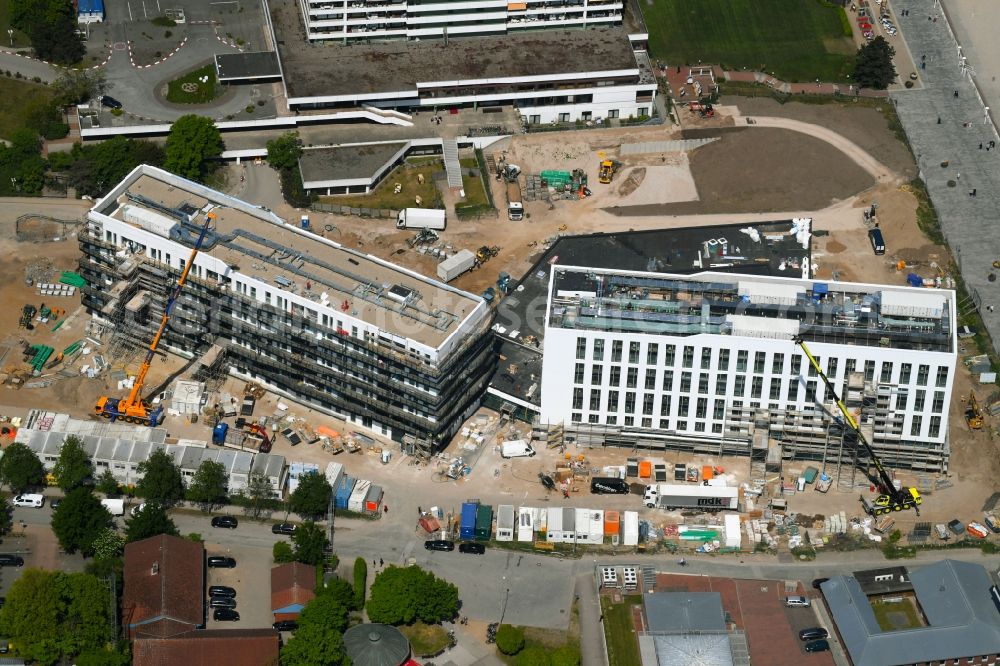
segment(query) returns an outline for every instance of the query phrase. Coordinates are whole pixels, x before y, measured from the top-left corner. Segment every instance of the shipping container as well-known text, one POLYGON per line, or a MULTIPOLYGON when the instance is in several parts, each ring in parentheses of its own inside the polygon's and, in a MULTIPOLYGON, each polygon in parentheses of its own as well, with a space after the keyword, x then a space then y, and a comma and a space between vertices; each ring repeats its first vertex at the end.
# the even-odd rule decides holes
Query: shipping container
POLYGON ((497 510, 496 531, 496 537, 497 541, 513 541, 514 537, 515 521, 515 513, 513 505, 499 505, 497 510))
POLYGON ((604 535, 610 537, 614 535, 620 535, 621 530, 620 521, 620 512, 612 510, 606 510, 604 514, 604 535))
POLYGON ((372 484, 371 480, 360 480, 356 483, 348 502, 348 510, 360 513, 364 511, 365 505, 365 500, 372 484))
POLYGON ((686 465, 681 463, 676 463, 674 466, 674 480, 677 481, 682 482, 686 480, 686 465))
POLYGON ((626 546, 636 546, 639 542, 639 523, 638 512, 632 511, 625 511, 622 515, 622 544, 626 546))
POLYGON ((378 512, 383 496, 383 491, 380 485, 372 484, 365 499, 365 511, 370 512, 378 512))
POLYGON ((701 475, 702 481, 706 481, 710 480, 714 478, 714 469, 710 466, 702 466, 701 471, 701 475))
POLYGON ((329 462, 325 471, 325 476, 331 488, 335 489, 338 487, 340 480, 344 475, 343 464, 336 462, 329 462))
POLYGON ((339 485, 336 490, 334 498, 334 504, 336 509, 347 509, 350 498, 357 480, 345 474, 341 479, 339 485))
POLYGON ((638 476, 639 463, 637 458, 627 458, 626 465, 626 478, 634 478, 638 476))
POLYGON ((576 532, 574 543, 583 544, 599 544, 603 543, 604 531, 603 532, 604 518, 604 510, 577 508, 575 511, 575 517, 574 521, 576 532))
POLYGON ((739 489, 735 487, 715 486, 700 486, 653 484, 646 488, 643 502, 648 508, 658 507, 670 510, 678 508, 694 508, 710 511, 727 509, 734 510, 738 508, 739 489))
POLYGON ((482 541, 486 541, 490 540, 492 533, 493 515, 492 506, 480 504, 477 509, 475 521, 474 536, 475 540, 482 541))
POLYGON ((653 469, 653 480, 656 482, 665 482, 668 480, 668 476, 667 465, 663 463, 655 463, 653 469))
POLYGON ((474 539, 475 535, 476 517, 479 502, 467 502, 462 504, 461 512, 460 531, 460 539, 474 539))
POLYGON ((438 264, 437 269, 438 276, 442 281, 447 282, 472 269, 476 263, 476 255, 471 251, 467 249, 463 249, 438 264))
POLYGON ((535 525, 539 510, 537 508, 525 507, 520 507, 518 513, 517 541, 522 542, 532 542, 534 538, 535 525))
POLYGON ((730 548, 740 548, 742 543, 742 533, 740 517, 738 514, 724 514, 725 547, 730 548))
POLYGON ((639 478, 650 478, 652 473, 652 461, 644 460, 639 462, 639 478))

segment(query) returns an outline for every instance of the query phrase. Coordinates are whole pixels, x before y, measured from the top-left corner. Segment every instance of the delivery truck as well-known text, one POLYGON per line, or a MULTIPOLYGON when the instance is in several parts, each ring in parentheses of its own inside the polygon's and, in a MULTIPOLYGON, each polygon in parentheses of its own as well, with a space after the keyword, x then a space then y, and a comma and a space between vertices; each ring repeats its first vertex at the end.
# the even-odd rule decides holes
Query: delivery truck
POLYGON ((476 264, 476 255, 471 250, 463 249, 438 264, 437 269, 437 275, 442 281, 447 282, 472 269, 476 264))
POLYGON ((446 226, 446 214, 444 210, 436 209, 412 208, 406 208, 398 213, 396 225, 398 229, 422 229, 443 230, 446 226))
POLYGON ((524 216, 524 212, 520 186, 517 180, 507 182, 508 218, 512 221, 518 221, 522 220, 524 216))
POLYGON ((535 451, 526 440, 515 440, 505 441, 501 443, 501 457, 505 459, 520 457, 531 457, 535 455, 535 451))
POLYGON ((697 509, 706 511, 733 510, 738 510, 738 488, 734 487, 714 486, 696 486, 665 484, 652 484, 646 488, 643 500, 645 505, 650 508, 658 507, 669 510, 680 509, 697 509))

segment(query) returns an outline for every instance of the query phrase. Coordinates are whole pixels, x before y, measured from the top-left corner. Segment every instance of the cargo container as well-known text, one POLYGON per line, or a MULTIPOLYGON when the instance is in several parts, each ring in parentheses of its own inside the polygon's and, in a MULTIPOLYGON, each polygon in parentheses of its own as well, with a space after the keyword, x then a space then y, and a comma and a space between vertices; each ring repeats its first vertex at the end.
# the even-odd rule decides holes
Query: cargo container
POLYGON ((332 489, 336 489, 338 487, 340 480, 344 475, 343 464, 335 462, 329 462, 326 468, 325 473, 326 479, 332 489))
POLYGON ((738 497, 739 489, 734 487, 712 486, 696 486, 661 484, 654 484, 647 487, 643 500, 644 504, 649 508, 658 507, 670 510, 681 508, 701 509, 707 511, 713 511, 729 509, 735 511, 738 507, 738 497))
POLYGON ((702 481, 706 481, 710 480, 714 478, 714 469, 710 466, 702 466, 701 471, 701 475, 702 481))
POLYGON ((724 521, 725 547, 730 548, 740 548, 742 543, 742 533, 740 515, 731 513, 723 515, 724 521))
POLYGON ((603 529, 604 521, 604 510, 576 508, 574 521, 576 532, 574 543, 583 544, 602 544, 604 540, 604 533, 603 529))
POLYGON ((656 482, 665 482, 668 480, 668 476, 667 465, 662 463, 656 463, 653 467, 653 480, 656 482))
POLYGON ((625 511, 622 515, 622 544, 626 546, 636 546, 639 542, 639 522, 638 513, 634 511, 625 511))
POLYGON ((466 502, 462 504, 460 524, 460 539, 475 539, 476 514, 479 503, 477 502, 466 502))
POLYGON ((604 514, 604 532, 606 537, 620 536, 621 531, 620 518, 620 512, 612 510, 606 510, 604 514))
POLYGON ((641 478, 650 478, 652 473, 652 461, 644 460, 640 461, 638 470, 639 472, 638 476, 641 478))
POLYGON ((674 466, 674 480, 677 481, 682 482, 686 480, 686 465, 681 463, 676 463, 674 466))
POLYGON ((474 532, 474 536, 475 540, 484 541, 490 540, 492 534, 493 516, 492 506, 480 504, 477 509, 476 514, 474 532))
POLYGON ((358 480, 349 499, 347 508, 351 511, 358 512, 363 512, 365 507, 365 500, 373 482, 369 480, 358 480))
POLYGON ((345 474, 342 477, 334 495, 334 504, 336 509, 348 509, 348 503, 357 480, 345 474))
POLYGON ((380 485, 372 484, 365 499, 365 511, 370 512, 377 512, 381 504, 383 496, 383 490, 380 485))
POLYGON ((525 507, 520 507, 518 511, 517 542, 533 542, 536 519, 539 510, 537 508, 525 507))
POLYGON ((476 255, 471 251, 467 249, 463 249, 438 264, 437 269, 438 276, 442 281, 447 282, 472 269, 476 263, 476 255))
POLYGON ((499 505, 497 510, 496 531, 496 541, 513 541, 514 537, 515 521, 515 513, 513 505, 499 505))
POLYGON ((820 471, 815 467, 810 466, 806 468, 802 475, 805 480, 807 484, 812 484, 816 479, 820 471))
POLYGON ((627 458, 626 465, 626 478, 634 478, 638 476, 638 472, 639 464, 637 458, 627 458))

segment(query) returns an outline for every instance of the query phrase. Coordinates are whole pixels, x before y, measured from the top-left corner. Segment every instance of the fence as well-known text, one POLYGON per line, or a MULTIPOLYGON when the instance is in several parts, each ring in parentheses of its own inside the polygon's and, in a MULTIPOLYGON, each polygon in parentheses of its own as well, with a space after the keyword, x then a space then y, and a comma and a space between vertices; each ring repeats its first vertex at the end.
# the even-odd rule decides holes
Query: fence
POLYGON ((336 215, 355 216, 366 218, 387 219, 396 219, 399 212, 398 210, 375 208, 342 206, 338 205, 315 203, 310 208, 319 212, 331 213, 336 215))
POLYGON ((42 215, 28 214, 17 218, 15 223, 16 239, 23 242, 39 242, 60 240, 81 224, 81 220, 62 220, 42 215))

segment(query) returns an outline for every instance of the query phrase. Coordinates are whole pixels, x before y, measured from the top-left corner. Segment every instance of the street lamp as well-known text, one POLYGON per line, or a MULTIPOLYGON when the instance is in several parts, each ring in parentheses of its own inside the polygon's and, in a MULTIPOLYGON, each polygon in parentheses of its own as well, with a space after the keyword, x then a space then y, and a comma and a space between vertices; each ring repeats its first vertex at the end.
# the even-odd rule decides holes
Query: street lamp
POLYGON ((8 28, 7 31, 8 34, 10 39, 10 44, 12 48, 13 46, 13 34, 14 30, 12 28, 8 28))

